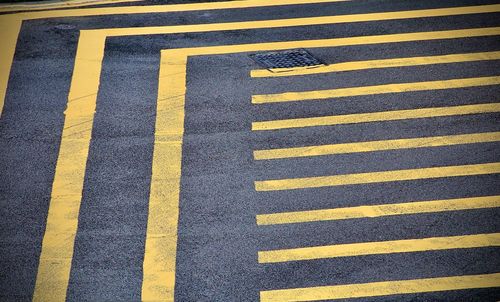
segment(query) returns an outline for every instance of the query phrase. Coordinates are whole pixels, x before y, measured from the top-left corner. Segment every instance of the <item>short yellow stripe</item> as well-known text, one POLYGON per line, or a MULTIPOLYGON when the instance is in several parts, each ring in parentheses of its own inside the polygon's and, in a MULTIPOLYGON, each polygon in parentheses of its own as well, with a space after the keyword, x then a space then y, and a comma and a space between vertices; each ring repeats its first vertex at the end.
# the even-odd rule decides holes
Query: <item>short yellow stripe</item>
POLYGON ((376 282, 356 284, 339 285, 289 289, 262 291, 260 293, 260 302, 297 302, 329 300, 353 298, 384 296, 390 295, 433 292, 472 289, 500 287, 500 273, 494 273, 491 274, 459 276, 406 280, 376 282))
POLYGON ((258 263, 273 263, 295 261, 357 256, 381 254, 420 252, 438 250, 472 248, 500 246, 500 233, 493 233, 491 234, 484 234, 444 237, 438 237, 418 239, 411 239, 387 241, 375 242, 368 242, 344 244, 289 249, 266 251, 258 251, 258 263))
POLYGON ((398 93, 418 91, 451 89, 455 88, 476 87, 481 86, 496 85, 500 84, 500 76, 494 76, 490 77, 483 77, 445 80, 407 83, 388 84, 382 85, 369 86, 312 91, 300 92, 289 92, 276 94, 258 95, 252 96, 252 104, 276 103, 283 102, 300 101, 317 100, 333 98, 356 96, 384 94, 391 93, 398 93))
POLYGON ((264 214, 256 215, 257 225, 269 225, 299 223, 350 219, 365 218, 371 218, 387 216, 440 212, 500 207, 500 196, 486 196, 484 197, 478 197, 454 199, 424 201, 366 206, 349 207, 341 208, 317 210, 264 214))
POLYGON ((324 187, 361 184, 402 181, 424 179, 451 177, 465 176, 500 173, 500 163, 497 162, 493 163, 455 166, 447 166, 427 168, 375 172, 327 176, 273 180, 255 181, 255 189, 258 191, 273 191, 324 187))
POLYGON ((495 51, 491 52, 486 52, 444 55, 434 56, 427 56, 403 58, 384 59, 378 60, 358 61, 339 63, 328 65, 322 65, 315 67, 289 68, 265 69, 251 71, 251 77, 255 78, 270 77, 276 77, 293 76, 319 74, 325 73, 350 71, 371 69, 426 65, 455 63, 466 62, 492 60, 496 60, 500 59, 500 51, 495 51))
POLYGON ((500 132, 490 132, 488 133, 480 133, 456 135, 430 137, 401 139, 361 142, 301 147, 265 150, 258 150, 254 151, 254 160, 260 160, 277 159, 329 155, 336 154, 355 153, 402 149, 431 147, 446 146, 464 144, 469 144, 491 142, 495 142, 500 141, 500 132))
POLYGON ((373 122, 390 121, 425 118, 475 114, 500 112, 500 103, 489 103, 485 104, 480 104, 456 106, 427 108, 404 110, 385 111, 379 112, 352 114, 316 117, 266 121, 256 122, 252 122, 252 131, 258 131, 275 130, 282 129, 322 126, 329 126, 345 124, 351 124, 373 122))

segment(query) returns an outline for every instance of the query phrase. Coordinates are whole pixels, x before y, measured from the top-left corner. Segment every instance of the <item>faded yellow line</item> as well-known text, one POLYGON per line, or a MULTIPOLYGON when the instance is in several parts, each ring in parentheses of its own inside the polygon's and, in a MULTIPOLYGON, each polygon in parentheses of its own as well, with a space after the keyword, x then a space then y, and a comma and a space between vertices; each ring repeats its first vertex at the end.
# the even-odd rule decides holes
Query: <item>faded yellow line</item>
MULTIPOLYGON (((43 239, 34 294, 33 301, 65 301, 70 272, 75 237, 78 225, 78 218, 82 195, 86 164, 91 136, 94 113, 96 108, 95 97, 99 83, 99 73, 94 64, 86 64, 86 54, 96 52, 102 55, 104 48, 104 43, 99 44, 83 45, 78 49, 68 100, 59 154, 57 161, 45 232, 43 239), (88 86, 95 87, 95 91, 80 90, 76 83, 85 82, 88 86)), ((81 35, 86 36, 82 31, 81 35)))
POLYGON ((444 55, 434 56, 427 56, 403 58, 383 59, 378 60, 358 61, 338 63, 327 65, 323 65, 316 67, 288 68, 284 68, 252 70, 250 76, 254 78, 271 77, 280 77, 306 75, 328 73, 372 69, 402 67, 426 65, 439 64, 443 64, 478 61, 492 60, 496 60, 500 59, 500 51, 494 51, 492 52, 486 52, 444 55))
POLYGON ((252 131, 261 131, 308 127, 363 123, 401 120, 440 117, 500 112, 500 103, 489 103, 485 104, 465 105, 459 106, 441 107, 401 110, 387 111, 367 113, 328 116, 305 118, 252 122, 252 131))
POLYGON ((375 242, 368 242, 332 245, 276 250, 258 252, 258 259, 259 263, 273 263, 321 259, 343 257, 384 254, 433 251, 438 250, 458 249, 488 247, 500 246, 500 233, 493 233, 489 234, 483 234, 443 237, 437 237, 417 239, 411 239, 387 241, 375 242))
POLYGON ((289 92, 276 94, 256 95, 252 96, 252 104, 277 103, 282 102, 301 101, 318 100, 343 97, 371 95, 420 91, 473 87, 496 85, 500 84, 500 76, 493 76, 491 77, 484 77, 444 80, 420 82, 389 84, 369 86, 323 90, 300 92, 289 92))
POLYGON ((489 174, 495 174, 500 173, 500 163, 496 162, 492 163, 467 165, 453 166, 447 166, 427 168, 372 172, 340 175, 299 178, 273 180, 255 181, 255 189, 258 191, 272 191, 313 188, 335 186, 376 183, 401 181, 425 179, 466 176, 489 174))
POLYGON ((144 259, 143 268, 142 301, 174 301, 175 273, 180 185, 181 171, 182 147, 184 128, 184 107, 186 87, 186 70, 187 58, 170 57, 162 53, 159 77, 159 91, 158 96, 151 187, 144 259))
POLYGON ((257 225, 269 225, 299 223, 350 219, 382 217, 387 216, 442 212, 500 207, 500 196, 486 196, 484 197, 478 197, 454 199, 424 201, 390 204, 351 207, 328 209, 279 213, 265 214, 256 215, 257 225))
POLYGON ((471 275, 433 278, 405 280, 377 282, 353 284, 287 289, 263 291, 260 292, 260 302, 299 302, 344 299, 353 298, 371 297, 406 294, 447 291, 484 288, 500 287, 500 273, 492 273, 494 274, 471 275))
POLYGON ((488 132, 486 133, 479 133, 455 135, 415 138, 386 140, 336 144, 310 146, 304 147, 288 148, 265 150, 258 150, 254 151, 254 159, 259 160, 280 159, 287 158, 306 157, 338 154, 368 152, 402 149, 434 147, 476 143, 495 142, 500 141, 500 132, 488 132))

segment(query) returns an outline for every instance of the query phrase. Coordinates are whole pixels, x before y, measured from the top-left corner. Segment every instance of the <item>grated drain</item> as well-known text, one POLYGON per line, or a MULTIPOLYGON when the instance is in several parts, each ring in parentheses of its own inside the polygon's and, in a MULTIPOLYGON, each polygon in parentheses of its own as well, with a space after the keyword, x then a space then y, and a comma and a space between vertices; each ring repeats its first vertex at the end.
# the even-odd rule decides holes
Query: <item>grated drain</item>
POLYGON ((289 68, 304 67, 309 67, 316 66, 325 65, 323 62, 316 58, 304 49, 298 49, 294 50, 291 50, 275 52, 259 53, 250 55, 251 58, 261 66, 267 69, 289 68))

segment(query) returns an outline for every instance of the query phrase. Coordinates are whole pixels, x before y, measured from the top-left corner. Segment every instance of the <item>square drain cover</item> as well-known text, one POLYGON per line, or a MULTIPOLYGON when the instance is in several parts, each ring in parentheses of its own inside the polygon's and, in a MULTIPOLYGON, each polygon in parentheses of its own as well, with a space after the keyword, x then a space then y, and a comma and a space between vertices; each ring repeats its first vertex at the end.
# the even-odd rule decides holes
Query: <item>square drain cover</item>
POLYGON ((298 50, 293 50, 274 52, 259 53, 250 55, 251 58, 255 61, 261 66, 267 69, 286 68, 306 67, 311 66, 326 65, 318 59, 311 55, 310 53, 303 49, 296 49, 298 50))

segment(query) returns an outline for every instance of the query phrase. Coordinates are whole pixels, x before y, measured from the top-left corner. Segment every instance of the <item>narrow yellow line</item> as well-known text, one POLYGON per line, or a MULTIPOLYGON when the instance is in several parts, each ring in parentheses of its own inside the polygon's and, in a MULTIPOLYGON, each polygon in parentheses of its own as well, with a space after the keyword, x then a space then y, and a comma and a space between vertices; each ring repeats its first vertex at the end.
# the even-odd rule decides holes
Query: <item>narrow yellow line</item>
POLYGON ((90 52, 102 54, 104 49, 104 43, 82 45, 77 53, 68 100, 59 154, 57 161, 45 233, 43 239, 34 294, 33 301, 65 301, 70 272, 75 236, 77 231, 79 210, 81 202, 86 164, 91 136, 93 120, 96 105, 94 100, 99 82, 98 72, 93 64, 86 64, 86 54, 90 52), (77 83, 85 82, 92 87, 97 87, 91 95, 88 90, 79 91, 77 83), (85 75, 92 75, 90 78, 85 75))
POLYGON ((454 63, 478 61, 493 60, 500 60, 500 51, 494 51, 492 52, 486 52, 444 55, 434 56, 428 56, 401 58, 348 62, 338 63, 327 65, 323 65, 316 67, 288 68, 284 68, 252 70, 250 76, 254 78, 271 77, 279 77, 317 74, 372 69, 381 68, 388 68, 425 65, 454 63))
POLYGON ((367 113, 340 115, 305 118, 264 121, 252 123, 252 130, 256 131, 277 130, 281 129, 336 125, 388 121, 439 117, 500 112, 500 103, 488 103, 486 104, 464 105, 460 106, 440 107, 403 110, 386 111, 367 113))
POLYGON ((484 197, 478 197, 454 199, 424 201, 390 204, 351 207, 328 209, 279 213, 265 214, 256 215, 257 225, 270 225, 327 221, 337 220, 381 217, 386 216, 403 215, 452 211, 500 207, 500 196, 486 196, 484 197))
POLYGON ((303 147, 264 150, 258 150, 254 151, 254 160, 264 160, 303 157, 319 156, 337 154, 369 152, 388 150, 435 147, 465 144, 469 144, 491 142, 495 142, 500 141, 500 132, 489 132, 487 133, 481 133, 441 136, 403 139, 386 140, 350 143, 311 146, 303 147))
POLYGON ((22 21, 21 19, 15 16, 0 16, 0 28, 3 30, 0 30, 0 40, 2 44, 0 55, 0 117, 1 117, 4 105, 5 98, 12 64, 17 43, 18 36, 20 32, 22 21))
POLYGON ((180 185, 181 171, 182 147, 184 128, 184 107, 186 87, 186 71, 187 57, 176 57, 168 56, 162 53, 159 80, 159 89, 157 105, 157 111, 150 197, 144 260, 143 267, 142 301, 174 301, 175 273, 180 185))
POLYGON ((352 174, 325 176, 302 178, 255 181, 255 189, 258 191, 273 191, 312 188, 349 185, 401 181, 438 178, 465 176, 500 173, 500 163, 493 163, 453 166, 447 166, 427 168, 372 172, 352 174))
POLYGON ((331 258, 381 254, 419 252, 439 250, 473 248, 500 246, 500 233, 492 233, 490 234, 483 234, 443 237, 437 237, 417 239, 411 239, 387 241, 375 242, 368 242, 309 247, 266 251, 258 251, 258 263, 273 263, 331 258))
POLYGON ((320 100, 324 99, 344 97, 382 94, 432 90, 439 90, 457 88, 473 87, 495 85, 500 84, 500 76, 493 76, 491 77, 483 77, 445 80, 407 83, 388 84, 380 85, 324 90, 300 92, 289 92, 276 94, 258 95, 252 96, 252 104, 275 103, 297 101, 320 100))
POLYGON ((260 302, 299 302, 344 299, 353 298, 384 296, 390 295, 420 293, 472 289, 500 287, 500 273, 492 273, 494 274, 472 275, 432 278, 408 280, 389 281, 354 284, 339 285, 289 289, 262 291, 260 293, 260 302))

